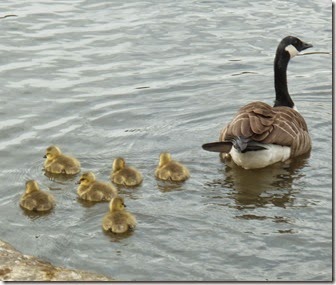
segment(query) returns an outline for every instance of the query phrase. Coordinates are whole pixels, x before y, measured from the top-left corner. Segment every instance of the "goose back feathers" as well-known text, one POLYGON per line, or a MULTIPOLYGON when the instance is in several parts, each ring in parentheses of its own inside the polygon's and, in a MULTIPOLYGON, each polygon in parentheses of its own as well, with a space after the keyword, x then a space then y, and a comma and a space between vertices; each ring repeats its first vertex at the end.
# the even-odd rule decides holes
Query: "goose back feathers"
MULTIPOLYGON (((280 107, 272 107, 262 102, 253 102, 241 108, 234 118, 222 131, 220 135, 220 141, 229 142, 234 143, 235 138, 245 138, 247 148, 249 144, 253 145, 256 142, 264 144, 274 144, 282 146, 287 146, 291 148, 290 156, 292 157, 307 153, 311 148, 311 141, 306 123, 303 117, 298 112, 291 108, 279 106, 280 107)), ((239 150, 244 151, 244 149, 239 150)))

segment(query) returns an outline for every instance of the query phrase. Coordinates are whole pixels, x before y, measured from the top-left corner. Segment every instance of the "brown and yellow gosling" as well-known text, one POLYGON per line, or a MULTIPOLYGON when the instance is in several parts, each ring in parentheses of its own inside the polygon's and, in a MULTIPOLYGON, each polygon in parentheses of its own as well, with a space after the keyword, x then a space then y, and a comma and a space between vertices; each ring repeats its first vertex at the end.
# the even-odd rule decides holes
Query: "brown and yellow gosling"
POLYGON ((25 193, 21 196, 20 203, 21 207, 31 211, 48 211, 52 209, 55 205, 55 201, 54 196, 41 190, 38 184, 35 180, 30 180, 26 182, 26 186, 25 193))
POLYGON ((132 214, 128 212, 124 209, 126 206, 124 203, 124 199, 119 196, 114 198, 110 201, 109 208, 109 213, 107 213, 104 217, 102 222, 102 226, 105 231, 110 231, 114 233, 124 233, 129 230, 134 228, 136 225, 136 219, 132 214))
POLYGON ((140 172, 136 169, 132 167, 127 166, 124 159, 120 157, 114 160, 112 168, 113 168, 111 174, 111 181, 116 184, 120 185, 129 186, 136 186, 140 184, 142 182, 143 178, 140 172))
POLYGON ((46 149, 46 152, 44 158, 46 158, 45 162, 44 163, 44 169, 49 172, 51 173, 60 174, 76 174, 80 172, 80 162, 75 158, 68 155, 63 155, 59 147, 55 146, 51 146, 46 149))
POLYGON ((77 193, 79 197, 85 200, 98 202, 99 201, 109 201, 113 198, 117 196, 118 193, 117 190, 112 184, 99 181, 97 181, 95 175, 91 172, 87 172, 82 174, 82 175, 77 183, 79 185, 77 189, 77 193))
POLYGON ((176 182, 181 182, 187 180, 190 176, 189 170, 186 167, 180 163, 176 161, 171 159, 171 154, 166 152, 164 152, 160 154, 159 164, 155 171, 155 176, 159 179, 164 180, 168 180, 176 182))

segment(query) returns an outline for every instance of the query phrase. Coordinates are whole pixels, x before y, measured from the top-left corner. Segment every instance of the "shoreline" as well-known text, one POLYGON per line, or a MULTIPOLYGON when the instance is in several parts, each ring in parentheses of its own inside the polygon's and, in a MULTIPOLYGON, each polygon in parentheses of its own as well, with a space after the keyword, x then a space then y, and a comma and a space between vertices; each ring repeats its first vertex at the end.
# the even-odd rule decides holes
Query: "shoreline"
POLYGON ((49 262, 45 261, 33 256, 23 254, 8 243, 0 240, 0 281, 116 281, 108 277, 92 272, 74 269, 70 269, 63 267, 55 266, 49 262))

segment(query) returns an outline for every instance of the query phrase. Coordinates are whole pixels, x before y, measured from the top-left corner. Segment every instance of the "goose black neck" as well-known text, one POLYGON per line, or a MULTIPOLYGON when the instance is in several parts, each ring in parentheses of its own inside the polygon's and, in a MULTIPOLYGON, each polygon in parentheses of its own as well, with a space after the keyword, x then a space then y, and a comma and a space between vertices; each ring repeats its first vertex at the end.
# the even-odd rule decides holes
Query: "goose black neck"
POLYGON ((279 106, 285 106, 293 108, 294 107, 294 103, 291 98, 288 92, 287 81, 287 68, 290 58, 289 54, 285 51, 284 50, 280 51, 279 50, 276 52, 276 56, 274 62, 274 83, 275 87, 276 99, 274 105, 274 107, 279 106))

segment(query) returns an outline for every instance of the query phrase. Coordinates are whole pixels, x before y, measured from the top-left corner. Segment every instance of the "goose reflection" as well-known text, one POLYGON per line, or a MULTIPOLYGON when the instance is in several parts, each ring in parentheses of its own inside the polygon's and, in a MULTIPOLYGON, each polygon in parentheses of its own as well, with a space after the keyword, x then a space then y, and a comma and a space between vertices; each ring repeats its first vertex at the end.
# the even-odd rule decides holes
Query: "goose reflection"
POLYGON ((279 163, 262 169, 246 170, 229 161, 225 161, 225 179, 220 181, 214 181, 213 184, 219 184, 231 190, 226 196, 234 201, 236 209, 240 209, 262 207, 268 204, 272 204, 275 206, 285 208, 293 203, 294 201, 293 193, 300 190, 297 185, 293 190, 293 183, 303 177, 304 175, 301 170, 307 163, 310 153, 296 158, 286 163, 279 163))

